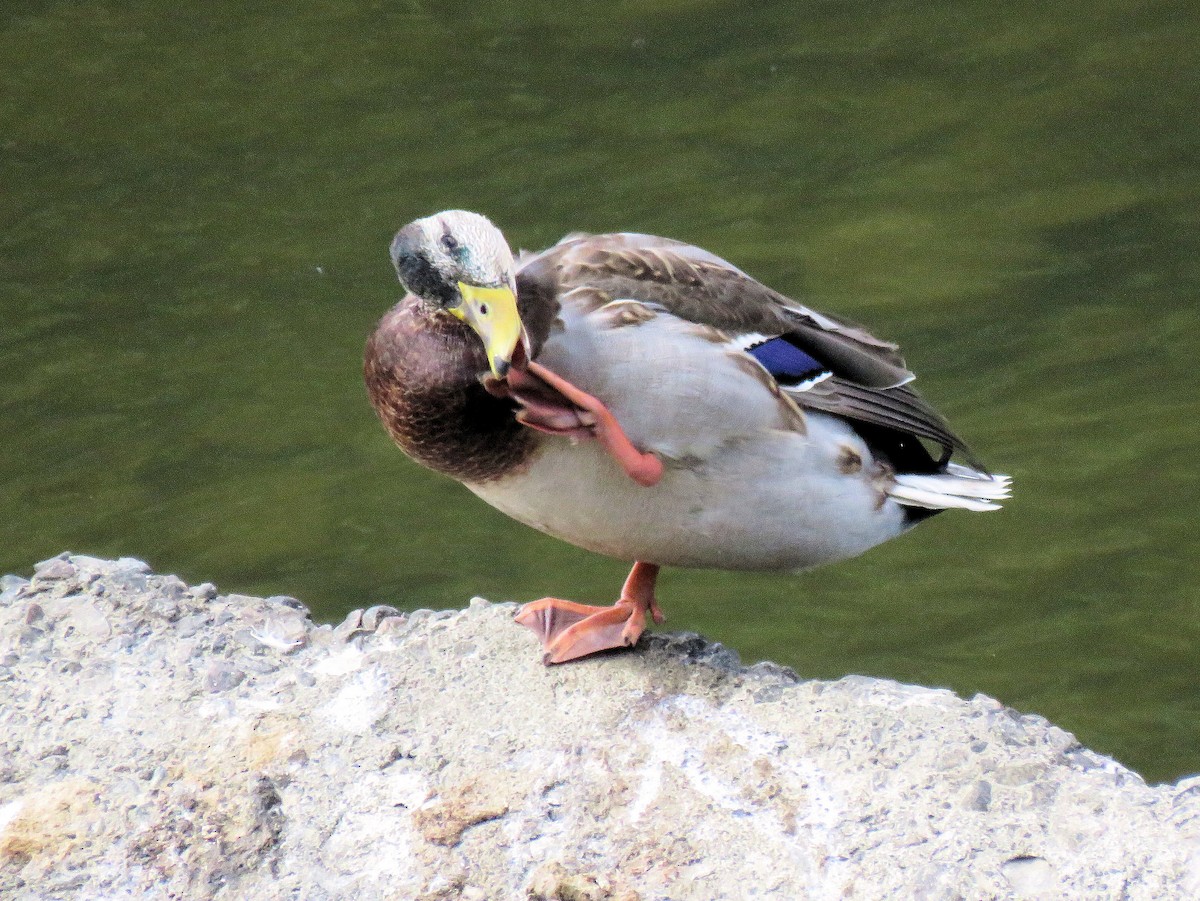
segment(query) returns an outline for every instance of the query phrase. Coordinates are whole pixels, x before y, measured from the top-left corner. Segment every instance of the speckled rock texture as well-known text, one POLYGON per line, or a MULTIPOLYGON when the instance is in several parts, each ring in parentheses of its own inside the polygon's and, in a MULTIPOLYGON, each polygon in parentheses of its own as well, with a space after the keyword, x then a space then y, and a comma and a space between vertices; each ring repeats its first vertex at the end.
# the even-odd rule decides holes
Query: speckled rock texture
POLYGON ((31 581, 7 575, 0 583, 0 898, 513 899, 572 901, 676 899, 1155 899, 1200 897, 1200 778, 1156 788, 1038 717, 1021 716, 992 700, 859 677, 816 683, 769 664, 744 669, 729 652, 694 636, 657 635, 627 653, 546 669, 531 634, 510 622, 514 607, 474 601, 468 610, 401 614, 387 607, 355 612, 336 628, 314 625, 296 600, 229 595, 151 573, 145 563, 64 556, 39 564, 31 581))

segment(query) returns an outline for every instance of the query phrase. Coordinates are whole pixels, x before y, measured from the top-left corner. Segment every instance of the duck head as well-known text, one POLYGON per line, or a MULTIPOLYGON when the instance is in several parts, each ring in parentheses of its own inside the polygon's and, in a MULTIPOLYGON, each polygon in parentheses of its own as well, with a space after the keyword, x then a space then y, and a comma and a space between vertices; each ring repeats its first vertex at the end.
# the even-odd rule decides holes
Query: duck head
POLYGON ((528 340, 517 310, 514 259, 503 233, 484 216, 469 211, 449 210, 417 220, 403 227, 396 235, 391 245, 391 256, 400 280, 407 290, 438 310, 442 310, 465 322, 482 340, 492 374, 503 379, 512 365, 528 359, 528 340))

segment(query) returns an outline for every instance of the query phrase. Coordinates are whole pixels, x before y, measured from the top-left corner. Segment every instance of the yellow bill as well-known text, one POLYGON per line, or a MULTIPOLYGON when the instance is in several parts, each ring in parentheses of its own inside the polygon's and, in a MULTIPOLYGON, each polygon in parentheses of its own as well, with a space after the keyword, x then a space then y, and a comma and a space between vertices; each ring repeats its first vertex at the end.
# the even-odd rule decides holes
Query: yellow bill
POLYGON ((450 312, 468 324, 480 337, 483 342, 491 370, 496 377, 504 378, 508 372, 516 347, 522 337, 523 327, 517 310, 515 294, 507 287, 495 288, 479 287, 460 282, 458 286, 462 299, 461 304, 448 308, 450 312))

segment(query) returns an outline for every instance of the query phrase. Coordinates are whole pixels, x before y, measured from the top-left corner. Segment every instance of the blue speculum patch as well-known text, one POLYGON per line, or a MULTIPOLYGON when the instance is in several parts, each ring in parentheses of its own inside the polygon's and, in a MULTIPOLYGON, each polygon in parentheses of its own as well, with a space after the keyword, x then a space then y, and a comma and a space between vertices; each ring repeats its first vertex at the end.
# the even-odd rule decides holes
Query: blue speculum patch
POLYGON ((808 380, 828 371, 828 368, 805 351, 794 345, 785 337, 775 337, 749 348, 748 352, 781 383, 787 384, 808 380))

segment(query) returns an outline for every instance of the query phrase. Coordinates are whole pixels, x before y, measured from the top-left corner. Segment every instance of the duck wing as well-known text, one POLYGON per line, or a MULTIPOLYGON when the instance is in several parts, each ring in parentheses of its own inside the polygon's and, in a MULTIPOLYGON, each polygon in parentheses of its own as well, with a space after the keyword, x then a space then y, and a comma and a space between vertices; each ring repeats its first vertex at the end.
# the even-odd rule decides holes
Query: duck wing
POLYGON ((713 330, 714 339, 730 343, 757 360, 801 408, 824 412, 849 420, 871 444, 882 444, 901 468, 937 469, 955 453, 977 466, 964 442, 951 430, 945 419, 909 385, 916 376, 908 369, 897 345, 873 336, 860 325, 812 309, 769 288, 724 259, 687 243, 643 234, 621 233, 601 235, 572 234, 542 253, 521 255, 517 277, 518 291, 535 357, 566 295, 576 291, 594 304, 631 299, 713 330), (926 439, 941 448, 941 459, 934 463, 915 439, 926 439))

